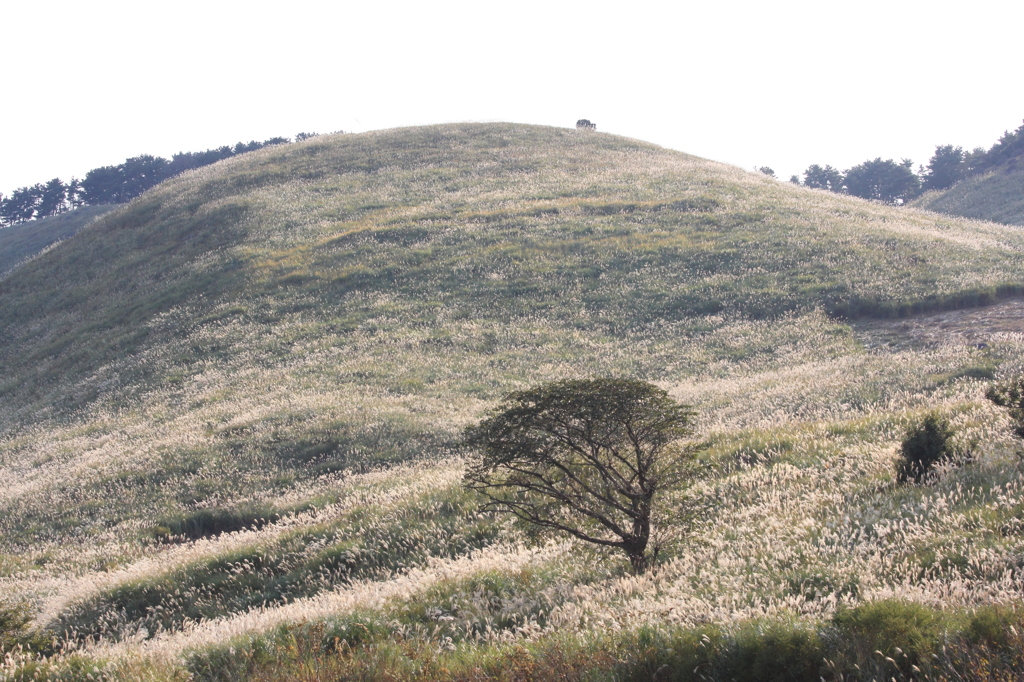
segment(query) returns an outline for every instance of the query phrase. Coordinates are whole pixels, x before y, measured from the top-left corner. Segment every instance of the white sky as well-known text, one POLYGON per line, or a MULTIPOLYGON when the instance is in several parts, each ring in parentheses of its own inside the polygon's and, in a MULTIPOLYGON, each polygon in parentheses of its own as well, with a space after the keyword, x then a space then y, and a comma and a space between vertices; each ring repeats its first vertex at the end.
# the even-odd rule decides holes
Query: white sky
POLYGON ((768 164, 784 179, 815 162, 845 168, 877 156, 926 163, 937 144, 987 147, 1024 120, 1024 4, 1019 0, 955 2, 885 0, 827 1, 573 2, 518 0, 507 2, 231 2, 216 0, 161 2, 8 0, 1 14, 0 65, 6 96, 0 110, 0 191, 75 174, 146 152, 162 156, 303 131, 365 130, 442 122, 496 120, 566 126, 585 116, 603 130, 749 168, 768 164))

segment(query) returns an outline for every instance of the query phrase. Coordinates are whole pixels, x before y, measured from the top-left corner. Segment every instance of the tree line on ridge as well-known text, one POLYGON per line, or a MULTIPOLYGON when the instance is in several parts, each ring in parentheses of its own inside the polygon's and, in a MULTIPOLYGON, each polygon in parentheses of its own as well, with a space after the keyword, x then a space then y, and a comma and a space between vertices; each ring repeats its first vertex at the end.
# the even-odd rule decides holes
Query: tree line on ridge
MULTIPOLYGON (((904 204, 926 191, 946 189, 968 177, 987 173, 1005 164, 1011 169, 1016 168, 1016 160, 1024 155, 1024 124, 1012 132, 1007 132, 988 150, 978 147, 971 151, 952 145, 938 145, 926 168, 921 166, 916 174, 913 169, 913 162, 907 158, 900 161, 876 159, 866 161, 843 172, 829 165, 812 164, 803 172, 803 179, 796 175, 791 176, 790 182, 810 188, 823 189, 896 205, 904 204)), ((758 169, 767 174, 775 176, 771 168, 763 167, 758 169)))
MULTIPOLYGON (((74 178, 65 183, 59 178, 16 189, 8 196, 0 195, 0 228, 28 221, 52 216, 84 206, 127 203, 160 182, 186 171, 212 164, 221 160, 269 146, 290 143, 290 137, 274 137, 261 142, 255 140, 198 152, 178 152, 171 159, 150 155, 141 155, 127 159, 120 164, 95 168, 89 171, 83 179, 74 178)), ((315 137, 317 133, 298 133, 295 138, 296 142, 315 137)))

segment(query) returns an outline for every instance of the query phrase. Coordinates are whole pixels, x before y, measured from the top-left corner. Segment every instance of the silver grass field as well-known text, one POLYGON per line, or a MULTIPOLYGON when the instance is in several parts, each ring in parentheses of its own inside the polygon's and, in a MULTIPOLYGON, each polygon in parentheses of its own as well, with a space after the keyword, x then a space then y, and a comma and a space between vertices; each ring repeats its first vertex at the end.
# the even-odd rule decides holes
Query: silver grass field
MULTIPOLYGON (((897 600, 956 615, 990 607, 1017 609, 1024 586, 1024 492, 1020 444, 1005 413, 983 398, 989 384, 1024 372, 1024 327, 989 326, 982 311, 1014 305, 1024 286, 1024 234, 1020 229, 808 190, 641 142, 591 132, 501 124, 466 124, 322 137, 240 156, 168 181, 6 275, 0 287, 0 598, 25 606, 52 647, 45 654, 12 650, 0 666, 0 679, 397 679, 441 675, 426 663, 358 659, 403 645, 432 665, 488 671, 492 655, 575 647, 595 654, 586 679, 630 679, 611 640, 717 628, 723 636, 779 623, 812 632, 859 605, 897 600), (660 498, 661 533, 673 539, 654 570, 636 577, 624 559, 557 536, 538 536, 507 518, 478 512, 479 500, 461 485, 467 458, 459 436, 505 393, 553 379, 625 375, 650 381, 697 410, 701 471, 690 486, 660 498), (896 485, 895 463, 905 431, 933 409, 951 421, 958 456, 923 485, 896 485), (331 646, 311 654, 279 643, 307 630, 331 646), (278 671, 259 651, 296 663, 278 671), (901 317, 935 333, 915 338, 901 317)), ((897 655, 881 650, 870 678, 920 679, 897 655)))

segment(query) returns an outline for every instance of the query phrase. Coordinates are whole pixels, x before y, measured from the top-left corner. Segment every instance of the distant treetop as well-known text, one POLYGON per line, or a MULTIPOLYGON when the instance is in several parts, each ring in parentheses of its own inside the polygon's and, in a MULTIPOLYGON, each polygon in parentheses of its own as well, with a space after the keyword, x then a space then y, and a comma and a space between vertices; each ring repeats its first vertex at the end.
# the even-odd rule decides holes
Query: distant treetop
POLYGON ((596 124, 591 122, 587 119, 579 119, 576 123, 576 129, 596 130, 596 124))

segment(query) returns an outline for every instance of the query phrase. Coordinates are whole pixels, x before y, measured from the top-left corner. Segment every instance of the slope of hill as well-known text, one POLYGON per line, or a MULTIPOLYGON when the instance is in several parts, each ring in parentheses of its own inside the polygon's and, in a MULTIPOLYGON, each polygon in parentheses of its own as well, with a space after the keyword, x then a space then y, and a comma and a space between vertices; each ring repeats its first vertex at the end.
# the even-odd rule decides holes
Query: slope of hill
MULTIPOLYGON (((1021 279, 1020 237, 1013 231, 890 209, 798 189, 643 144, 605 136, 582 139, 570 132, 528 128, 448 127, 312 142, 236 160, 168 182, 138 201, 105 217, 71 248, 56 250, 2 284, 4 346, 0 353, 9 368, 28 369, 33 380, 8 378, 0 396, 14 406, 60 382, 60 395, 44 394, 43 405, 76 404, 92 395, 101 367, 105 380, 129 376, 114 366, 182 335, 227 319, 276 325, 306 313, 325 314, 338 331, 389 312, 429 325, 441 315, 460 320, 510 320, 534 316, 606 333, 711 314, 764 318, 800 310, 889 315, 965 304, 1016 291, 1021 279)), ((158 371, 151 361, 137 371, 158 371)))
POLYGON ((947 190, 927 193, 914 202, 915 206, 926 209, 956 215, 1016 225, 1024 225, 1024 170, 1014 166, 1005 166, 986 174, 967 178, 947 190))
POLYGON ((110 205, 99 205, 76 209, 59 215, 15 225, 0 230, 0 278, 21 263, 38 254, 54 244, 72 236, 88 223, 112 209, 110 205))
POLYGON ((1016 450, 1004 416, 980 398, 986 381, 1024 368, 1024 340, 995 327, 980 342, 891 343, 892 336, 838 319, 894 316, 987 303, 1024 291, 1024 237, 1015 228, 878 205, 791 185, 636 141, 582 131, 504 124, 466 124, 320 138, 235 158, 166 182, 9 274, 0 290, 0 587, 28 602, 48 635, 87 650, 56 659, 49 671, 174 679, 299 678, 304 654, 347 675, 432 676, 428 669, 513 669, 520 644, 610 670, 629 637, 739 637, 754 619, 797 623, 802 633, 837 624, 837 609, 893 598, 963 609, 1017 598, 1021 485, 1016 450), (657 382, 700 411, 700 435, 708 441, 705 479, 663 501, 679 514, 670 530, 684 536, 650 577, 629 577, 620 557, 596 554, 562 539, 536 546, 508 520, 477 512, 477 500, 460 486, 459 432, 505 391, 555 378, 626 374, 657 382), (949 469, 930 487, 898 488, 893 482, 894 449, 903 429, 930 408, 950 416, 973 463, 949 469))

